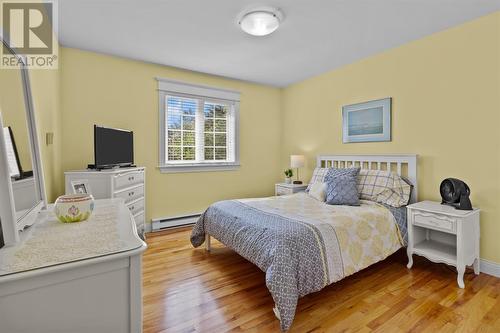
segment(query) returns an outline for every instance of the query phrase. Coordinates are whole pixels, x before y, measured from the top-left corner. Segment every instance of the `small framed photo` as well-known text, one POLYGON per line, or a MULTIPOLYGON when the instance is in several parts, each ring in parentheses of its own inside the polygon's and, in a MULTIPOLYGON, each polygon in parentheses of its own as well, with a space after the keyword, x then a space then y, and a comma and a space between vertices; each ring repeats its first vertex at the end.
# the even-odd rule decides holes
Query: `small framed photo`
POLYGON ((71 184, 73 191, 74 194, 91 194, 91 190, 87 180, 75 180, 71 181, 71 184))
POLYGON ((386 98, 382 99, 344 106, 342 109, 343 123, 343 143, 364 142, 391 141, 391 98, 386 98))

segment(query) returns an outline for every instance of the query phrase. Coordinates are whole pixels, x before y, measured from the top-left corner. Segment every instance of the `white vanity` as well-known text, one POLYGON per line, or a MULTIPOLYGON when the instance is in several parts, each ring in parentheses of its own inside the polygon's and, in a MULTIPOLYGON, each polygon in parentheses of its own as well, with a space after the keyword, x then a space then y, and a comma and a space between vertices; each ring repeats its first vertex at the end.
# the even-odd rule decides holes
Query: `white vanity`
POLYGON ((0 331, 5 332, 47 333, 58 332, 142 332, 142 255, 147 245, 139 238, 132 215, 122 199, 96 200, 95 212, 88 221, 73 223, 62 223, 57 220, 50 207, 47 211, 40 212, 36 222, 21 235, 21 240, 17 245, 0 249, 0 331))

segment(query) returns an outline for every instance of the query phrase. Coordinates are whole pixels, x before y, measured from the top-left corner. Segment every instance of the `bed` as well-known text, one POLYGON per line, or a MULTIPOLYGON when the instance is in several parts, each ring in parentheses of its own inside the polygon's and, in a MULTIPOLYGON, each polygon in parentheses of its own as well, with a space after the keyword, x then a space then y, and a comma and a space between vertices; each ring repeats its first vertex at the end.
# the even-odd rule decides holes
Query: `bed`
MULTIPOLYGON (((266 284, 275 302, 274 313, 279 320, 282 331, 287 331, 292 324, 297 304, 299 298, 322 289, 326 286, 342 279, 386 258, 406 244, 406 207, 396 208, 363 199, 360 206, 339 206, 325 204, 304 193, 298 193, 292 195, 275 197, 221 201, 210 206, 200 217, 193 229, 191 242, 196 248, 206 242, 206 248, 210 251, 210 236, 215 238, 257 266, 266 273, 266 284)), ((413 186, 410 202, 415 201, 417 190, 416 155, 355 156, 351 155, 322 155, 317 158, 317 167, 340 168, 359 167, 363 169, 390 170, 408 179, 413 186)))

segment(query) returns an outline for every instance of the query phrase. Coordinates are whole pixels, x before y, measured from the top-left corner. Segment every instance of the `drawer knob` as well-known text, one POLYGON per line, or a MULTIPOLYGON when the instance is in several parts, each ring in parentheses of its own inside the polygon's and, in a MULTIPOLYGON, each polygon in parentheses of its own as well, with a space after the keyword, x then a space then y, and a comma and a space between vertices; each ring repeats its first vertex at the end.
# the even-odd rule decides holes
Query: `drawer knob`
POLYGON ((130 206, 129 209, 132 210, 134 209, 134 206, 130 206))
POLYGON ((129 196, 133 196, 134 194, 133 190, 132 192, 129 192, 128 194, 129 196))

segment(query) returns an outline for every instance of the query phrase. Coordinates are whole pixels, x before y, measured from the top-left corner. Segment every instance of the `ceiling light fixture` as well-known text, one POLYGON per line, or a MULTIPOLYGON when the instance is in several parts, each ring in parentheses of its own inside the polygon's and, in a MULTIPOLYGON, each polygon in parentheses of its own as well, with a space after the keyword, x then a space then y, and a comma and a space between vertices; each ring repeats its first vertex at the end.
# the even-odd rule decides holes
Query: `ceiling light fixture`
POLYGON ((268 35, 275 31, 279 26, 281 22, 283 17, 280 11, 275 9, 257 9, 259 10, 254 10, 244 13, 238 23, 243 31, 251 35, 256 36, 263 36, 268 35))

